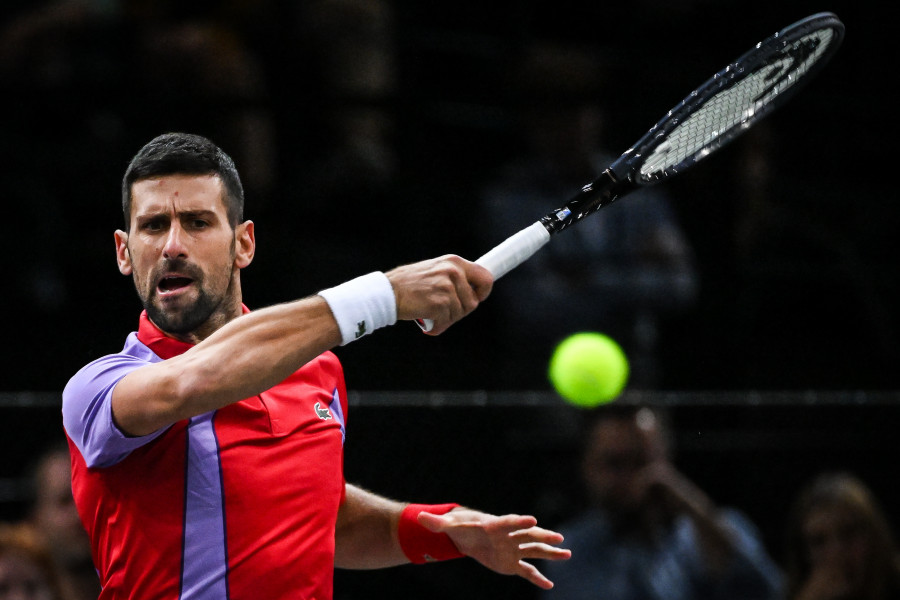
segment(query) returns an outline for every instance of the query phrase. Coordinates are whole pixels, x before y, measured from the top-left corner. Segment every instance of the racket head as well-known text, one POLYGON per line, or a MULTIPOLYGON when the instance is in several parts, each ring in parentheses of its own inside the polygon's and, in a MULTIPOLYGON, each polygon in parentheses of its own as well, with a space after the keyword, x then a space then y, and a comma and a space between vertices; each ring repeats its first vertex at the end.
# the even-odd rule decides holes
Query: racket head
POLYGON ((637 186, 653 184, 685 170, 734 139, 789 99, 831 59, 843 40, 844 26, 834 13, 820 12, 796 22, 763 40, 717 73, 673 108, 636 143, 611 165, 610 169, 618 180, 637 186))

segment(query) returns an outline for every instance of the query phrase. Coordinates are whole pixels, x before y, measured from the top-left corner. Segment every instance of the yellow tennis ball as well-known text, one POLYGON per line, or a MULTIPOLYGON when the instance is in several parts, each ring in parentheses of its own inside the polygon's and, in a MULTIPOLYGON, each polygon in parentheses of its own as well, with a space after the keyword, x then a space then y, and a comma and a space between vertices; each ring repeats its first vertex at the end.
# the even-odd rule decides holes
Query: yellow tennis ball
POLYGON ((549 379, 560 396, 570 403, 583 408, 588 408, 613 401, 618 397, 626 385, 629 374, 629 366, 627 358, 620 346, 612 338, 597 332, 578 332, 566 338, 556 346, 550 359, 548 373, 549 379))

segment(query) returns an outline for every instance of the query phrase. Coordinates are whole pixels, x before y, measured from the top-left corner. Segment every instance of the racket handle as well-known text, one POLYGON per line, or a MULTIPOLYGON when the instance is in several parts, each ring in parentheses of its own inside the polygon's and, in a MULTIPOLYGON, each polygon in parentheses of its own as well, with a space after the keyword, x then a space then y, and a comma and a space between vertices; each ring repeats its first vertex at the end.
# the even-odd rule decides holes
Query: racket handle
POLYGON ((495 281, 500 278, 529 258, 550 240, 550 234, 540 221, 538 221, 514 234, 475 261, 479 265, 483 266, 491 272, 495 281))
MULTIPOLYGON (((514 234, 479 258, 475 262, 489 270, 493 276, 495 281, 500 278, 529 258, 550 240, 550 234, 540 221, 538 221, 514 234)), ((424 332, 430 331, 433 327, 433 321, 429 319, 416 319, 417 323, 424 332)))

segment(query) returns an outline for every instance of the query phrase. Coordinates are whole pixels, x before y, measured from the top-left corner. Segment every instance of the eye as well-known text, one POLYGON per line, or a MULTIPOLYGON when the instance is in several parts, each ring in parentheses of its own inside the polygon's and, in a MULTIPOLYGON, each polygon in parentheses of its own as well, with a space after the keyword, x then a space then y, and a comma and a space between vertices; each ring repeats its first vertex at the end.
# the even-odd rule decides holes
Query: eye
POLYGON ((164 227, 164 223, 162 219, 152 219, 145 222, 141 225, 141 229, 145 231, 153 233, 162 231, 164 227))

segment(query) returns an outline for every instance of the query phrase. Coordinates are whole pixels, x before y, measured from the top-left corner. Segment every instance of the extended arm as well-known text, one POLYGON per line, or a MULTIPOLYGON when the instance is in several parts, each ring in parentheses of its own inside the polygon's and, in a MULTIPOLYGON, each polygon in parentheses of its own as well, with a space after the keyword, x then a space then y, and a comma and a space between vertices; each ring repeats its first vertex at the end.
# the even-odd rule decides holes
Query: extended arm
MULTIPOLYGON (((418 513, 415 524, 406 523, 407 536, 434 537, 436 544, 441 544, 437 537, 445 535, 460 554, 471 557, 495 572, 508 575, 517 575, 544 589, 552 588, 552 584, 528 559, 564 560, 570 557, 570 551, 555 546, 563 541, 561 534, 538 527, 535 517, 515 515, 496 516, 459 506, 442 515, 425 512, 418 513), (409 528, 421 528, 419 533, 409 532, 409 528)), ((348 484, 346 500, 339 511, 336 534, 336 567, 362 569, 386 567, 410 562, 407 552, 412 542, 399 534, 401 519, 407 504, 386 499, 348 484)))
MULTIPOLYGON (((255 311, 233 320, 182 355, 133 371, 120 381, 113 392, 112 409, 117 425, 130 435, 144 435, 182 419, 204 413, 257 394, 280 382, 302 365, 327 350, 341 343, 342 335, 329 305, 320 295, 255 311)), ((436 322, 433 334, 439 334, 469 313, 489 294, 493 279, 486 269, 455 256, 446 256, 400 267, 387 273, 396 304, 396 319, 407 320, 426 317, 436 322)))

